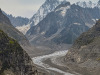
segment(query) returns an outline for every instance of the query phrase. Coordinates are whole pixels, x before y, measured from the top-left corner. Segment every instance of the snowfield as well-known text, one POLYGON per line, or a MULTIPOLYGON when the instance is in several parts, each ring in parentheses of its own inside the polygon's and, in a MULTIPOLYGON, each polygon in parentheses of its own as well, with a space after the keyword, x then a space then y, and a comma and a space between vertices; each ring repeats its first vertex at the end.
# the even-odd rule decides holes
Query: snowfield
POLYGON ((30 25, 25 25, 21 26, 17 26, 16 29, 17 29, 25 35, 28 30, 30 29, 30 25))

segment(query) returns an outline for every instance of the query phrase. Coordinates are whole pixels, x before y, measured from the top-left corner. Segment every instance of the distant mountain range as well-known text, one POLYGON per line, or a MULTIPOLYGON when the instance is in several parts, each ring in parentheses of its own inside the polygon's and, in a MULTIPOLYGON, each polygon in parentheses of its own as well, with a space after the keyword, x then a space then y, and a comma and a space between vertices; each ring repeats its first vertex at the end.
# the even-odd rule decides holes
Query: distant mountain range
POLYGON ((29 28, 26 26, 28 24, 29 20, 28 18, 24 18, 19 16, 17 17, 15 17, 10 14, 10 15, 6 13, 3 11, 2 11, 4 15, 6 15, 9 19, 10 20, 12 25, 18 29, 18 30, 24 34, 28 31, 25 31, 29 28))
POLYGON ((26 35, 29 39, 32 44, 42 45, 46 43, 64 44, 72 44, 77 37, 82 33, 86 31, 95 24, 96 20, 100 18, 100 9, 95 7, 96 8, 83 8, 75 4, 72 4, 71 6, 70 2, 66 2, 62 3, 58 6, 55 9, 55 10, 50 13, 41 21, 35 26, 31 27, 29 31, 28 31, 26 35))
POLYGON ((75 4, 80 6, 84 8, 92 8, 96 7, 100 8, 100 0, 96 3, 95 3, 91 1, 87 2, 83 1, 76 2, 75 4))
MULTIPOLYGON (((36 25, 46 17, 47 15, 48 14, 53 11, 54 11, 55 8, 62 3, 65 3, 67 1, 65 0, 60 1, 58 0, 46 0, 41 6, 37 12, 35 12, 37 13, 33 15, 32 18, 28 19, 29 18, 25 18, 18 16, 20 17, 15 17, 11 15, 9 15, 4 12, 5 15, 8 16, 8 17, 10 20, 12 24, 13 25, 20 31, 24 34, 26 34, 26 33, 31 27, 36 25)), ((95 3, 91 1, 87 2, 83 1, 78 1, 80 2, 76 2, 75 4, 80 6, 84 8, 94 8, 95 7, 100 8, 100 1, 99 1, 96 3, 95 3)), ((93 20, 95 21, 94 18, 93 20)))
MULTIPOLYGON (((31 25, 28 27, 32 28, 30 27, 36 25, 46 17, 48 13, 52 12, 52 10, 53 12, 55 8, 62 3, 68 2, 65 0, 60 1, 58 0, 46 0, 44 3, 39 9, 36 14, 33 15, 33 16, 29 21, 28 25, 31 25)), ((83 1, 79 1, 81 2, 76 2, 75 4, 80 6, 84 8, 91 8, 98 7, 99 9, 100 5, 100 1, 96 2, 98 3, 94 3, 91 1, 87 2, 83 1)))
POLYGON ((6 12, 3 12, 9 19, 14 27, 22 26, 27 24, 29 21, 29 19, 27 18, 19 17, 21 16, 15 17, 14 16, 4 13, 6 12))

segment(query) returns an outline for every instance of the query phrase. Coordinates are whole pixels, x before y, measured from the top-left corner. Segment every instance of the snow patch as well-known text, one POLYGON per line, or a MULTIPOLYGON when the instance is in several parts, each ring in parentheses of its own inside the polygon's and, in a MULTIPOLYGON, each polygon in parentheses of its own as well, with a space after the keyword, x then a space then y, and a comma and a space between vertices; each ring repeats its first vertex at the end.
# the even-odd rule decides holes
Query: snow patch
POLYGON ((96 22, 96 19, 92 19, 92 21, 96 22))
POLYGON ((30 29, 30 25, 22 25, 24 26, 20 26, 16 27, 17 29, 25 35, 28 30, 30 29))
POLYGON ((66 6, 68 7, 62 7, 56 10, 55 12, 60 11, 61 11, 61 15, 64 17, 65 16, 68 9, 70 9, 70 6, 66 6))
POLYGON ((96 19, 97 22, 99 19, 96 19))
POLYGON ((82 25, 79 23, 72 23, 76 25, 82 25))
POLYGON ((44 32, 41 33, 42 35, 46 33, 44 32))
POLYGON ((89 27, 89 28, 93 27, 94 24, 85 23, 85 25, 89 27))

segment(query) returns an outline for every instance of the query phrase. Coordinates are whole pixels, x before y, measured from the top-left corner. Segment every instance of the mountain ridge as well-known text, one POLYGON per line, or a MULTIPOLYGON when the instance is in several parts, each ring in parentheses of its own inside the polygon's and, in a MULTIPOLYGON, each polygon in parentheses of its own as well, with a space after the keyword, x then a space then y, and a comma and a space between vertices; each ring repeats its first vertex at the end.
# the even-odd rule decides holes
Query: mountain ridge
POLYGON ((84 8, 94 8, 95 7, 100 8, 100 0, 96 2, 91 1, 85 2, 87 1, 80 1, 75 3, 75 4, 80 6, 84 8))
POLYGON ((18 16, 16 17, 11 14, 9 14, 5 13, 2 9, 2 13, 8 17, 11 22, 11 23, 14 27, 26 25, 29 21, 29 19, 25 17, 18 16))
POLYGON ((82 33, 86 31, 95 24, 95 21, 92 19, 100 18, 96 13, 95 15, 95 12, 98 13, 98 14, 99 16, 100 15, 99 12, 100 12, 100 10, 97 8, 83 8, 79 6, 74 4, 72 5, 68 2, 61 4, 57 7, 56 8, 53 12, 49 13, 42 21, 38 23, 38 25, 31 27, 29 31, 26 34, 26 35, 29 39, 31 43, 36 44, 38 43, 39 44, 43 42, 44 42, 43 44, 50 41, 51 42, 58 44, 72 44, 74 42, 75 38, 76 38, 82 33), (92 10, 93 12, 91 12, 92 10))
POLYGON ((36 14, 30 19, 30 24, 32 22, 31 26, 36 25, 42 20, 44 19, 42 18, 46 18, 45 17, 49 12, 53 11, 56 7, 57 6, 59 5, 59 1, 57 0, 47 0, 43 3, 42 7, 41 5, 40 7, 36 14))

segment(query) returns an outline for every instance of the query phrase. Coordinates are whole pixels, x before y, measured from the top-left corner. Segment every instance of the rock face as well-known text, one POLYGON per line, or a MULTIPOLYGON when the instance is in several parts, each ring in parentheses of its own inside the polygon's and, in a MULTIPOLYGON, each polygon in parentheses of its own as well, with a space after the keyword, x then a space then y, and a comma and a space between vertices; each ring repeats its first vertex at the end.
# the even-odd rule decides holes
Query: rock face
POLYGON ((36 74, 40 75, 44 74, 42 73, 37 71, 36 67, 34 67, 32 61, 28 55, 15 40, 7 36, 7 34, 6 34, 2 31, 0 29, 0 75, 38 75, 36 74))
POLYGON ((78 67, 75 69, 74 70, 80 73, 82 73, 82 75, 99 75, 100 73, 100 20, 98 21, 97 22, 95 26, 94 26, 86 32, 81 35, 75 42, 72 48, 71 48, 66 56, 66 62, 69 61, 75 65, 76 63, 78 67))
POLYGON ((83 8, 79 6, 74 4, 72 6, 69 2, 65 2, 61 4, 54 10, 54 11, 50 13, 40 22, 39 23, 38 25, 31 27, 29 31, 28 31, 26 35, 29 39, 31 43, 35 44, 39 44, 41 43, 43 44, 49 42, 49 43, 52 42, 58 44, 72 44, 77 37, 82 33, 86 31, 95 24, 95 21, 92 19, 100 18, 98 15, 97 17, 97 14, 100 15, 99 11, 100 13, 100 10, 97 8, 83 8))

